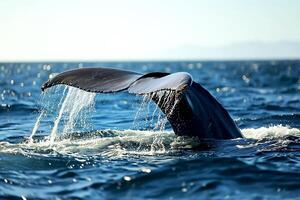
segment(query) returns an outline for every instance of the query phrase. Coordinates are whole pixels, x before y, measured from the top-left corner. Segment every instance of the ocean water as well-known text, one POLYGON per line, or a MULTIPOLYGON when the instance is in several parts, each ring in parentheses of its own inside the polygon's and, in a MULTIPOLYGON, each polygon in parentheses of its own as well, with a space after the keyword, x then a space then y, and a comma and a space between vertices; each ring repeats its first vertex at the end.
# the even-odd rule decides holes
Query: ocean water
POLYGON ((0 63, 0 199, 258 199, 300 199, 300 61, 226 61, 146 62, 22 63, 0 63), (190 73, 196 81, 209 90, 227 109, 243 133, 244 138, 231 140, 205 141, 175 136, 165 117, 155 105, 145 97, 131 95, 124 92, 112 94, 95 94, 64 86, 56 86, 42 93, 40 87, 50 77, 62 71, 81 67, 98 67, 118 68, 146 73, 155 71, 172 72, 185 71, 190 73))

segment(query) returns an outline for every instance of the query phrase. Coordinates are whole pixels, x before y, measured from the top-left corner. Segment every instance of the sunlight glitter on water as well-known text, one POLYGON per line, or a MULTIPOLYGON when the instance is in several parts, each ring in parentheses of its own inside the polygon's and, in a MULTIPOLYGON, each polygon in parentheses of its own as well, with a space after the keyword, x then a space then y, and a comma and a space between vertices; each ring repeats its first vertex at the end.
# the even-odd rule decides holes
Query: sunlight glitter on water
POLYGON ((228 198, 237 199, 297 199, 299 195, 299 143, 299 119, 299 79, 300 61, 275 61, 201 62, 201 67, 197 68, 198 62, 184 62, 96 63, 52 63, 50 69, 46 63, 8 63, 0 64, 1 71, 0 76, 0 139, 0 199, 21 199, 22 195, 28 199, 104 199, 133 199, 217 199, 228 198), (95 110, 90 118, 88 108, 81 109, 78 119, 86 119, 87 127, 82 129, 80 120, 74 126, 75 132, 63 133, 69 116, 65 111, 59 121, 54 144, 50 145, 49 136, 61 107, 60 100, 64 100, 67 94, 62 98, 64 86, 53 87, 40 96, 40 86, 48 79, 50 74, 76 68, 80 65, 86 67, 113 67, 146 73, 153 71, 171 72, 186 71, 193 75, 195 81, 200 83, 216 96, 236 121, 245 138, 225 141, 213 141, 212 145, 207 145, 196 140, 176 136, 171 130, 170 124, 166 124, 165 131, 153 130, 157 122, 158 116, 165 117, 159 108, 153 102, 146 105, 137 118, 138 130, 130 130, 137 109, 142 98, 123 93, 100 95, 96 95, 95 110), (37 129, 32 130, 40 113, 41 115, 40 124, 37 129), (34 132, 32 143, 28 143, 28 136, 34 132), (249 85, 242 79, 243 75, 250 79, 249 85), (259 67, 254 69, 252 63, 259 63, 259 67), (143 117, 148 113, 148 123, 143 117), (46 110, 45 115, 41 114, 41 110, 46 110))

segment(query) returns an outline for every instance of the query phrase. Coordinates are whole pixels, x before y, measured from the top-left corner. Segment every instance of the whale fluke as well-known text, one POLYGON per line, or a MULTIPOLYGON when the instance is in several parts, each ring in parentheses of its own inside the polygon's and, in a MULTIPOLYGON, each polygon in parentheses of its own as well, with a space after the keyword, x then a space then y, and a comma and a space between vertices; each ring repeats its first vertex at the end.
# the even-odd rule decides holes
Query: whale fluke
POLYGON ((63 72, 57 75, 43 84, 42 89, 43 91, 48 88, 58 84, 63 84, 75 87, 89 92, 102 93, 118 92, 127 89, 135 80, 144 75, 129 71, 121 70, 106 68, 81 68, 77 69, 63 72))
POLYGON ((149 73, 144 75, 139 73, 122 70, 106 68, 82 68, 61 73, 46 82, 42 87, 42 91, 57 84, 63 84, 75 87, 89 92, 102 93, 117 92, 126 90, 130 93, 141 95, 149 94, 154 102, 158 105, 169 121, 176 135, 185 136, 195 136, 201 139, 205 138, 212 139, 229 139, 242 137, 241 133, 225 108, 205 89, 198 83, 194 82, 191 75, 185 72, 179 72, 171 74, 160 72, 149 73), (170 99, 170 93, 173 95, 170 99), (168 101, 160 101, 164 99, 168 101))
POLYGON ((128 90, 129 93, 140 94, 140 95, 145 94, 147 94, 164 90, 174 91, 174 92, 178 91, 182 91, 187 88, 192 84, 192 79, 191 75, 185 72, 179 72, 171 74, 165 73, 150 73, 143 76, 131 84, 128 90))

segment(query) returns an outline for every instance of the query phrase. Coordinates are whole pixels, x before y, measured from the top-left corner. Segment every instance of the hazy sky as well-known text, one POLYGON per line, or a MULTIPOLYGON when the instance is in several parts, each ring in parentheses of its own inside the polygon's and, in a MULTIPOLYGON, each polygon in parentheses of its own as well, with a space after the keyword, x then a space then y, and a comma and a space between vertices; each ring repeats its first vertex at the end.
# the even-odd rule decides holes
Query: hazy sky
POLYGON ((163 53, 175 50, 180 52, 180 48, 193 47, 208 48, 212 49, 239 43, 256 42, 272 43, 281 42, 300 42, 300 0, 294 0, 180 0, 94 0, 0 0, 0 60, 90 60, 109 60, 120 59, 124 60, 141 59, 164 59, 166 54, 169 58, 176 59, 177 56, 163 53))

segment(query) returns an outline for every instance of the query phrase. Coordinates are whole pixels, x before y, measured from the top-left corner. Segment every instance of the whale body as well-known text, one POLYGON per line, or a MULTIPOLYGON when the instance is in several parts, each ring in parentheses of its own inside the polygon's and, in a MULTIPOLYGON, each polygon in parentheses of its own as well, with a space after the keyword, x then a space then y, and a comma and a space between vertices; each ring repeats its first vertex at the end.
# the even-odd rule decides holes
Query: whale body
POLYGON ((237 126, 225 108, 204 88, 198 83, 194 82, 192 77, 189 73, 183 72, 172 73, 156 72, 146 74, 142 74, 130 71, 108 68, 81 68, 63 72, 48 80, 42 87, 43 91, 48 88, 58 84, 64 84, 84 90, 88 92, 101 93, 110 93, 124 91, 134 94, 141 95, 148 95, 159 107, 166 116, 172 127, 176 135, 196 137, 200 139, 233 139, 243 137, 237 126))

